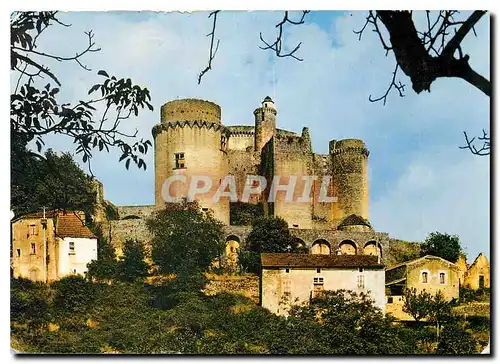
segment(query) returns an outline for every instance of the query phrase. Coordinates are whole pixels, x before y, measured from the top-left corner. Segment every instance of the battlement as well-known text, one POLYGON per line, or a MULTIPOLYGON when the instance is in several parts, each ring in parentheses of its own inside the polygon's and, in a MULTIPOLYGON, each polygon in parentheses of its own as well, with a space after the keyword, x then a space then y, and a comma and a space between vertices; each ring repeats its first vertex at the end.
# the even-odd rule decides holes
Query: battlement
POLYGON ((294 134, 284 133, 280 133, 275 136, 275 147, 277 151, 288 153, 297 153, 312 152, 311 147, 310 140, 301 136, 294 134))
POLYGON ((276 116, 277 114, 277 110, 273 108, 269 107, 261 107, 254 110, 254 115, 260 114, 264 112, 269 112, 276 116))
POLYGON ((329 149, 330 153, 334 155, 346 153, 359 153, 368 157, 369 153, 368 149, 365 147, 365 143, 361 140, 357 139, 346 139, 342 140, 334 140, 330 141, 329 145, 329 149))
POLYGON ((179 121, 193 121, 200 120, 221 124, 221 110, 220 106, 212 102, 198 99, 182 99, 180 100, 176 100, 165 103, 161 108, 161 122, 164 123, 179 121))
POLYGON ((231 136, 252 136, 255 134, 255 130, 254 126, 251 126, 239 125, 237 126, 228 126, 227 128, 231 136))
POLYGON ((156 124, 152 129, 152 134, 154 138, 163 131, 166 131, 170 129, 189 127, 194 128, 192 127, 205 128, 208 130, 212 129, 215 131, 219 131, 219 130, 227 135, 229 131, 226 127, 219 123, 206 121, 202 120, 194 120, 190 121, 179 121, 164 123, 156 124))

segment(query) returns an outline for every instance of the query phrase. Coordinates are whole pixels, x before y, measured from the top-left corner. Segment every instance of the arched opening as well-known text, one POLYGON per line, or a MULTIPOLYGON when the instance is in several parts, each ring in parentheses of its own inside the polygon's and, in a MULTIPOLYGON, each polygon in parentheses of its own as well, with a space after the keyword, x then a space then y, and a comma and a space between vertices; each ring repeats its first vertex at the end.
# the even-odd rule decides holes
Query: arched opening
POLYGON ((226 264, 229 268, 233 268, 237 266, 238 262, 238 256, 240 248, 240 238, 235 235, 231 235, 226 238, 225 253, 225 258, 226 264))
POLYGON ((292 244, 295 248, 297 253, 308 254, 309 252, 309 250, 305 242, 301 239, 297 237, 294 237, 292 240, 292 244))
POLYGON ((382 259, 382 250, 381 246, 378 242, 374 241, 370 241, 366 243, 363 250, 365 256, 366 255, 371 255, 380 256, 382 259))
POLYGON ((320 254, 329 255, 331 252, 331 246, 329 242, 323 239, 319 239, 315 241, 314 242, 311 249, 311 254, 320 254))
POLYGON ((357 253, 357 249, 356 245, 353 241, 349 240, 345 240, 341 242, 339 246, 339 252, 337 252, 341 255, 356 255, 357 253))

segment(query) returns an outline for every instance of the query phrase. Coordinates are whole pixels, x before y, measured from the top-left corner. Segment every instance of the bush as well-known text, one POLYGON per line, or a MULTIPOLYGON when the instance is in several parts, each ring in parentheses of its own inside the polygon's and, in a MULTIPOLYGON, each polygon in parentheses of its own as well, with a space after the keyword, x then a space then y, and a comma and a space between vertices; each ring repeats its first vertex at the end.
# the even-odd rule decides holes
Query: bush
POLYGON ((53 304, 55 309, 61 316, 82 313, 88 310, 95 298, 95 287, 83 277, 75 275, 66 277, 52 284, 52 287, 55 291, 53 304))
POLYGON ((31 280, 19 278, 19 279, 11 279, 11 293, 10 308, 11 320, 14 320, 28 323, 29 326, 37 326, 47 322, 50 320, 49 305, 49 293, 47 289, 43 284, 31 281, 31 280))
POLYGON ((120 279, 127 281, 134 281, 138 279, 142 279, 148 275, 148 266, 144 259, 145 259, 145 252, 143 244, 136 240, 132 240, 130 239, 125 241, 123 252, 124 256, 119 263, 119 275, 120 279))
POLYGON ((258 274, 260 270, 260 254, 255 252, 243 250, 241 250, 239 254, 239 260, 242 270, 245 272, 258 274))
POLYGON ((436 352, 438 354, 450 354, 454 355, 461 354, 477 354, 477 341, 472 337, 470 333, 466 332, 462 326, 458 324, 449 324, 445 325, 441 334, 436 352))

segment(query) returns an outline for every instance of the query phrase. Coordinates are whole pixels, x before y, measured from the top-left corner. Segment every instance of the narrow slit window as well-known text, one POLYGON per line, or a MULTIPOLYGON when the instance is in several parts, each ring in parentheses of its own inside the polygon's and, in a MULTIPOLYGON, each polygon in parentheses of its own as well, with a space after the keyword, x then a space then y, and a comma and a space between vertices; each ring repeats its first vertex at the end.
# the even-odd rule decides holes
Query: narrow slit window
POLYGON ((422 272, 422 283, 428 283, 428 273, 426 272, 422 272))
POLYGON ((75 255, 75 243, 73 242, 69 242, 69 255, 75 255))
POLYGON ((34 255, 36 254, 36 245, 35 243, 31 243, 31 254, 34 255))

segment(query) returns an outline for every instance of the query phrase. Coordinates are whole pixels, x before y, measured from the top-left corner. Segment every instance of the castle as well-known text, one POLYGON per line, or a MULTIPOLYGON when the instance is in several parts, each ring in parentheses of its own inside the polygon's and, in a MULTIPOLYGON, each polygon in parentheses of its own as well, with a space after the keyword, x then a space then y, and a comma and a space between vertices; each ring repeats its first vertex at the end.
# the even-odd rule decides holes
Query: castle
POLYGON ((142 219, 165 205, 165 182, 173 176, 185 176, 187 183, 173 183, 167 186, 169 195, 186 196, 189 180, 196 176, 207 176, 216 182, 207 193, 196 197, 204 210, 212 210, 215 216, 226 225, 227 241, 238 246, 244 242, 250 230, 249 223, 240 218, 245 214, 255 215, 279 216, 286 220, 296 239, 312 253, 370 254, 384 256, 390 241, 387 233, 375 232, 368 220, 368 185, 367 170, 369 152, 362 140, 355 139, 333 140, 329 142, 329 154, 318 154, 313 151, 309 129, 305 126, 300 134, 277 128, 278 111, 273 100, 268 95, 254 111, 254 125, 225 126, 222 122, 221 107, 212 102, 195 99, 182 99, 168 102, 161 107, 161 120, 153 129, 155 157, 155 206, 117 206, 118 220, 110 221, 113 243, 119 243, 132 234, 143 240, 147 233, 142 219), (242 193, 248 183, 248 176, 262 176, 267 182, 267 188, 259 195, 252 195, 247 203, 241 201, 242 193), (215 203, 212 197, 215 191, 226 176, 232 176, 236 182, 237 202, 225 196, 215 203), (285 187, 274 191, 276 199, 269 199, 275 178, 279 178, 279 183, 284 186, 293 179, 295 187, 291 201, 285 187), (335 199, 320 199, 319 195, 326 195, 335 199), (310 192, 306 200, 302 199, 304 191, 310 192))

